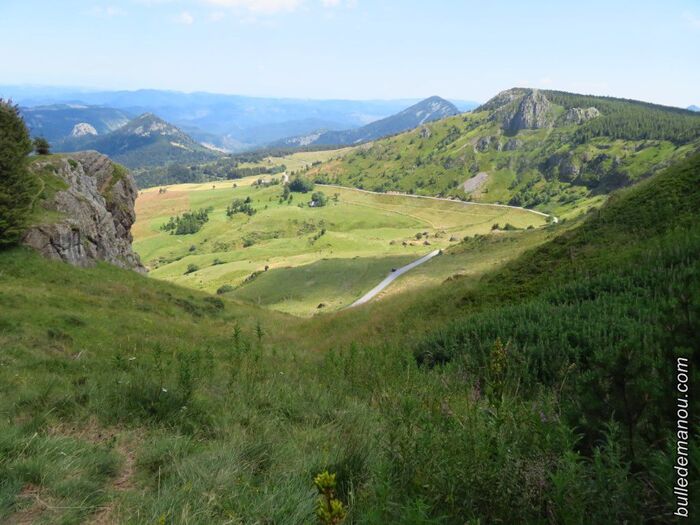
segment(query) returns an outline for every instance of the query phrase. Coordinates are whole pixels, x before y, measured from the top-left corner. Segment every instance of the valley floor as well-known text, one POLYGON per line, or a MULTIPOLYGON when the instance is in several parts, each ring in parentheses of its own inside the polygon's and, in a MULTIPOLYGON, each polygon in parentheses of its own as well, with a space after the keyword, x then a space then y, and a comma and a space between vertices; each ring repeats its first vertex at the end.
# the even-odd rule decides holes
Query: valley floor
MULTIPOLYGON (((457 248, 464 238, 487 234, 522 237, 546 223, 546 216, 538 212, 508 207, 472 204, 455 201, 366 192, 342 187, 317 185, 315 191, 323 191, 328 197, 327 205, 320 208, 309 206, 310 194, 294 193, 292 201, 280 200, 282 190, 280 185, 257 186, 257 176, 230 182, 168 186, 164 193, 158 187, 143 191, 137 201, 137 222, 134 228, 135 248, 151 270, 151 276, 213 293, 223 286, 234 288, 226 294, 255 304, 298 315, 308 316, 320 311, 333 311, 349 305, 377 284, 394 268, 403 266, 436 249, 460 254, 465 251, 457 248), (210 208, 209 220, 198 233, 187 235, 171 235, 159 229, 169 218, 185 211, 210 208), (238 214, 228 218, 226 208, 234 200, 249 198, 255 215, 238 214), (186 273, 192 263, 198 270, 186 273)), ((435 264, 434 281, 447 279, 456 268, 458 274, 470 270, 455 264, 435 264)), ((401 279, 405 288, 414 281, 407 275, 401 279)))

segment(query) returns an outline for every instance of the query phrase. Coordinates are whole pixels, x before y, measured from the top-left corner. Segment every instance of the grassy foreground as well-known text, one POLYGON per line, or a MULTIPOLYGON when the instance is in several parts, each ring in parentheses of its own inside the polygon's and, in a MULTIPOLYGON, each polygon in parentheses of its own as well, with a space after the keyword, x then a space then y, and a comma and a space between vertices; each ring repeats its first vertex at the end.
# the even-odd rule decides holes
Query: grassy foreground
MULTIPOLYGON (((465 237, 490 233, 494 224, 511 225, 516 228, 539 227, 545 223, 544 216, 518 209, 388 195, 377 195, 350 189, 318 185, 315 191, 323 191, 329 198, 328 204, 320 209, 308 206, 311 194, 292 193, 292 201, 280 201, 281 185, 263 187, 255 185, 256 177, 229 182, 170 186, 164 194, 155 188, 142 192, 136 204, 137 222, 134 228, 135 248, 152 271, 150 276, 213 293, 224 285, 232 288, 228 295, 259 305, 298 315, 310 315, 319 311, 333 311, 352 303, 385 277, 392 269, 408 263, 437 248, 444 249, 454 246, 465 237), (210 207, 209 220, 196 234, 171 235, 159 229, 170 217, 184 212, 210 207), (240 213, 228 218, 226 210, 233 200, 250 198, 256 213, 252 216, 240 213), (189 265, 195 265, 198 270, 187 272, 189 265)), ((452 266, 435 260, 434 278, 443 280, 451 275, 446 268, 457 269, 454 257, 452 266)), ((401 290, 415 281, 402 279, 401 290)), ((513 236, 514 232, 496 232, 513 236)))
MULTIPOLYGON (((462 278, 412 297, 400 294, 360 309, 305 320, 241 304, 101 265, 91 270, 74 269, 17 249, 0 253, 0 521, 50 523, 315 523, 314 477, 326 468, 338 476, 338 497, 349 510, 347 523, 383 524, 570 523, 671 522, 674 505, 675 357, 691 359, 692 388, 698 387, 700 315, 700 233, 697 224, 700 201, 700 157, 696 157, 618 195, 576 224, 537 232, 552 238, 481 279, 462 278)), ((691 502, 698 503, 698 418, 691 439, 691 502)), ((498 249, 501 241, 491 237, 482 249, 498 249)), ((696 398, 689 412, 699 414, 696 398)))

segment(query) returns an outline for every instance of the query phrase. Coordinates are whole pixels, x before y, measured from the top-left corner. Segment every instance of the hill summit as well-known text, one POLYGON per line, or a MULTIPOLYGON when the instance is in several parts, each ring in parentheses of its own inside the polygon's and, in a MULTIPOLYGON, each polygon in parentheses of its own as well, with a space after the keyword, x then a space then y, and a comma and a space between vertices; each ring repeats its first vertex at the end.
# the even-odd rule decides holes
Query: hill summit
POLYGON ((57 149, 64 151, 95 150, 131 168, 136 168, 166 164, 174 162, 191 163, 212 160, 220 155, 206 148, 175 126, 152 113, 143 113, 115 130, 103 135, 85 133, 65 141, 57 149))
POLYGON ((289 147, 315 145, 336 145, 341 146, 354 145, 375 140, 416 128, 421 125, 461 113, 454 104, 438 96, 432 96, 405 109, 398 113, 356 129, 339 131, 320 131, 310 134, 290 138, 279 141, 276 145, 289 147))
POLYGON ((351 186, 381 192, 403 192, 533 208, 560 217, 591 206, 612 190, 632 184, 687 156, 700 148, 700 113, 640 101, 516 87, 499 93, 472 112, 422 125, 420 129, 375 141, 369 146, 352 151, 340 158, 309 168, 307 176, 319 182, 351 186))

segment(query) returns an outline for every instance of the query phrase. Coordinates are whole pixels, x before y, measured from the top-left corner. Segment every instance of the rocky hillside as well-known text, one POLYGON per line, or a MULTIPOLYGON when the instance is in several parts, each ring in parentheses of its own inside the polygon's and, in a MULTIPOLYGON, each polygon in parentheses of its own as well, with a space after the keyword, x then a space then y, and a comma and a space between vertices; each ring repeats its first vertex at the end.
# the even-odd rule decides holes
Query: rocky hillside
POLYGON ((337 145, 342 146, 353 145, 367 142, 413 129, 422 124, 455 115, 460 113, 456 106, 450 102, 437 96, 433 96, 403 110, 396 114, 356 129, 340 131, 319 131, 309 134, 290 138, 277 142, 274 146, 293 147, 315 145, 337 145))
POLYGON ((91 266, 97 261, 105 261, 120 267, 146 272, 131 247, 132 237, 130 231, 135 219, 134 207, 137 191, 133 178, 126 169, 97 152, 83 152, 67 155, 57 155, 35 158, 31 165, 32 170, 40 180, 42 190, 34 205, 36 210, 33 224, 24 234, 22 242, 38 251, 48 258, 60 260, 78 266, 91 266))
POLYGON ((131 168, 154 166, 175 162, 190 163, 201 162, 217 158, 219 154, 199 144, 178 128, 151 113, 145 113, 130 121, 121 127, 104 135, 93 135, 89 129, 82 128, 73 132, 73 136, 56 145, 59 151, 73 151, 91 149, 98 151, 131 168))
POLYGON ((392 191, 445 196, 480 202, 500 203, 529 207, 557 215, 584 209, 612 190, 632 183, 650 175, 700 148, 700 114, 685 110, 635 101, 522 88, 515 88, 500 93, 473 112, 422 125, 418 129, 358 147, 352 154, 310 169, 307 174, 319 182, 337 183, 382 192, 392 191))

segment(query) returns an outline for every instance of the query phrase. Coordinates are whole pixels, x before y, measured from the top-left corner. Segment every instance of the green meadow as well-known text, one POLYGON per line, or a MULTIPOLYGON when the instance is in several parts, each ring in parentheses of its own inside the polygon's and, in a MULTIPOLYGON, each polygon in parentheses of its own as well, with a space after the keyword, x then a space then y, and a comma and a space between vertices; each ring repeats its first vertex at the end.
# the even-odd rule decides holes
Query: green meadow
MULTIPOLYGON (((337 496, 347 513, 346 524, 475 525, 481 523, 672 523, 676 422, 675 360, 682 356, 692 362, 690 382, 697 386, 700 324, 700 233, 696 216, 700 200, 700 155, 613 196, 602 207, 573 220, 534 229, 469 237, 405 278, 462 271, 443 285, 421 287, 355 308, 305 319, 202 292, 104 264, 86 270, 44 259, 26 247, 0 251, 0 502, 1 523, 317 524, 315 477, 324 470, 336 475, 337 496)), ((227 189, 209 189, 155 194, 184 202, 227 189)), ((698 464, 692 461, 690 499, 698 502, 698 464)), ((689 447, 698 451, 698 427, 694 420, 689 447)), ((197 235, 203 239, 217 221, 215 215, 197 235)), ((150 234, 157 254, 159 230, 150 234)), ((698 400, 693 397, 689 411, 697 414, 698 400)))
POLYGON ((250 162, 240 164, 239 168, 270 167, 284 166, 287 172, 294 172, 308 168, 319 163, 326 162, 332 160, 338 160, 354 150, 351 146, 346 148, 312 151, 300 151, 284 155, 271 155, 263 159, 259 162, 250 162))
MULTIPOLYGON (((451 250, 465 238, 490 234, 520 238, 546 223, 546 217, 525 210, 388 194, 375 194, 341 187, 317 185, 314 191, 323 191, 329 199, 324 207, 310 207, 311 194, 293 193, 291 201, 281 200, 282 186, 278 184, 265 186, 256 184, 257 176, 224 183, 185 184, 167 187, 165 193, 156 188, 142 191, 136 204, 137 222, 134 227, 134 247, 150 270, 151 277, 170 281, 187 287, 209 292, 224 292, 231 297, 284 312, 305 316, 343 308, 364 294, 395 268, 402 266, 436 249, 442 249, 446 255, 428 263, 421 271, 440 280, 472 270, 462 264, 464 258, 474 257, 463 248, 451 250), (208 222, 195 234, 173 235, 160 229, 172 216, 200 209, 210 209, 208 222), (238 213, 230 217, 225 212, 234 199, 250 199, 256 214, 238 213), (507 223, 515 229, 503 231, 507 223)), ((414 280, 409 273, 392 285, 401 290, 414 280)), ((506 252, 500 257, 486 261, 487 265, 510 256, 506 252)), ((469 261, 482 269, 485 260, 469 261)))

